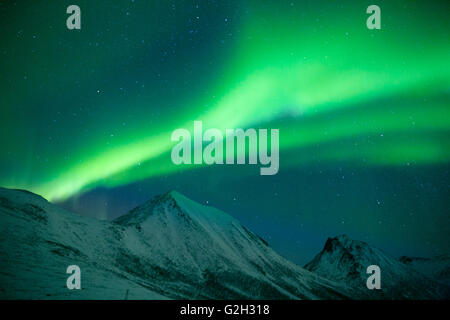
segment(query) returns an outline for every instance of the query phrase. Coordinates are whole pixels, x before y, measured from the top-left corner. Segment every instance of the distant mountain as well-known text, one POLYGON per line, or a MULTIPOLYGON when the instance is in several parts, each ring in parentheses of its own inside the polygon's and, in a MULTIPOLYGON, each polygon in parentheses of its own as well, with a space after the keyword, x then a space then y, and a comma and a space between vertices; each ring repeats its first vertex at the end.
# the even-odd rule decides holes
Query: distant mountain
POLYGON ((345 235, 341 235, 334 238, 328 238, 323 249, 312 261, 305 265, 305 269, 329 279, 346 285, 358 291, 358 297, 365 299, 446 299, 450 298, 450 291, 448 287, 437 282, 407 265, 391 257, 379 249, 370 246, 364 242, 351 239, 345 235), (381 270, 381 290, 369 290, 366 286, 366 280, 370 275, 366 274, 367 267, 371 265, 378 265, 381 270))
POLYGON ((442 255, 431 258, 415 257, 411 257, 403 256, 398 260, 401 262, 428 276, 433 278, 437 281, 444 283, 450 287, 450 255, 442 255))
POLYGON ((336 299, 352 297, 352 291, 301 268, 281 257, 270 248, 265 241, 247 229, 232 217, 214 208, 201 205, 175 192, 158 196, 112 222, 100 221, 70 213, 29 192, 0 188, 0 299, 122 299, 126 297, 130 299, 336 299), (66 267, 74 264, 81 267, 81 290, 67 290, 66 285, 66 267))

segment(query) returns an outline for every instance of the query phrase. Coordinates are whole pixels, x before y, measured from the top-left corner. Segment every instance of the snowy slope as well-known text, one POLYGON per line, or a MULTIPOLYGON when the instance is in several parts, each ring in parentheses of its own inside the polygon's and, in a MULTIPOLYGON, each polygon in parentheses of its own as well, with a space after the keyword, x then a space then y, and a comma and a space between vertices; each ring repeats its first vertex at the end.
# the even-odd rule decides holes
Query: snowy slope
POLYGON ((70 213, 51 204, 41 197, 25 191, 0 189, 0 298, 41 299, 122 299, 126 296, 131 299, 200 298, 225 299, 237 298, 284 299, 296 299, 345 298, 349 293, 342 286, 313 274, 287 261, 270 249, 264 241, 241 225, 238 221, 218 210, 198 204, 175 192, 159 196, 113 222, 100 221, 70 213), (80 266, 82 275, 81 290, 67 290, 66 285, 66 267, 73 264, 80 266))
POLYGON ((112 299, 123 299, 129 289, 129 298, 156 299, 163 299, 163 296, 127 279, 126 275, 118 267, 113 264, 116 248, 120 244, 116 238, 113 226, 109 223, 79 216, 65 211, 49 203, 41 197, 26 191, 11 190, 0 188, 0 299, 93 299, 97 298, 112 299), (66 286, 66 267, 75 263, 81 268, 82 278, 81 284, 82 290, 68 290, 66 286))
POLYGON ((432 258, 412 257, 403 256, 398 260, 401 262, 428 276, 433 278, 438 281, 450 286, 450 256, 446 255, 438 256, 432 258))
POLYGON ((317 274, 337 282, 344 283, 353 288, 359 290, 358 297, 366 299, 448 299, 450 296, 450 292, 447 286, 440 284, 410 267, 389 256, 379 249, 370 246, 366 243, 361 241, 353 240, 343 234, 334 238, 329 238, 326 243, 323 249, 312 261, 305 265, 305 269, 309 270, 317 274), (381 290, 368 290, 366 286, 366 281, 369 276, 366 272, 368 265, 378 265, 381 270, 381 290))

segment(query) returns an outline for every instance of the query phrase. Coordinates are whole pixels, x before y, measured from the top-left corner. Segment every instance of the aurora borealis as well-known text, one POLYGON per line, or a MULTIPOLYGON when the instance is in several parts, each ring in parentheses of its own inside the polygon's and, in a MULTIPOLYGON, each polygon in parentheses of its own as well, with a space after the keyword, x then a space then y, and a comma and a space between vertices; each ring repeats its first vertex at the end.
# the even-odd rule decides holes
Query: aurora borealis
MULTIPOLYGON (((70 31, 65 27, 67 1, 0 2, 2 40, 0 65, 2 94, 0 115, 2 143, 0 169, 0 186, 26 189, 78 211, 86 210, 99 218, 110 218, 157 193, 174 188, 199 201, 210 203, 243 219, 277 245, 287 241, 304 243, 332 232, 356 233, 374 239, 383 247, 389 246, 420 254, 448 254, 448 198, 450 151, 450 79, 449 4, 445 1, 376 1, 382 12, 382 30, 368 30, 365 24, 368 1, 120 1, 76 1, 82 12, 82 29, 70 31), (173 165, 170 158, 172 130, 190 127, 196 119, 209 128, 276 128, 280 130, 280 171, 276 177, 261 177, 256 167, 173 165), (98 209, 109 201, 109 207, 98 209)), ((288 247, 286 256, 296 250, 288 247)))

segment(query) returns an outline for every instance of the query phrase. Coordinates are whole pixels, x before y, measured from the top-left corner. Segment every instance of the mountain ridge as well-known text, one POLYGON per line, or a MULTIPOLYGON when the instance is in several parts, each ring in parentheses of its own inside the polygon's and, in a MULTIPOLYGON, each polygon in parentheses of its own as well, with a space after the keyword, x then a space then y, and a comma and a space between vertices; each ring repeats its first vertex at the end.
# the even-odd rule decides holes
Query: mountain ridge
POLYGON ((450 289, 429 276, 414 269, 401 262, 379 249, 371 246, 365 242, 352 239, 345 235, 340 235, 332 238, 328 238, 323 248, 304 268, 321 276, 340 283, 346 283, 356 288, 359 288, 359 295, 364 298, 395 299, 410 299, 413 297, 416 299, 448 299, 450 296, 450 289), (366 268, 371 265, 376 265, 380 267, 381 271, 381 280, 382 286, 381 290, 364 290, 367 277, 366 268))
POLYGON ((129 214, 112 222, 97 220, 73 214, 57 207, 45 200, 22 192, 0 188, 0 257, 4 262, 0 282, 3 288, 0 292, 1 298, 62 299, 120 299, 128 290, 130 299, 302 299, 341 299, 349 297, 349 292, 342 286, 312 274, 278 255, 260 238, 244 227, 235 219, 220 210, 199 204, 175 192, 170 192, 146 202, 132 210, 129 214), (79 265, 83 273, 82 290, 68 290, 65 286, 66 277, 65 268, 73 264, 79 265))

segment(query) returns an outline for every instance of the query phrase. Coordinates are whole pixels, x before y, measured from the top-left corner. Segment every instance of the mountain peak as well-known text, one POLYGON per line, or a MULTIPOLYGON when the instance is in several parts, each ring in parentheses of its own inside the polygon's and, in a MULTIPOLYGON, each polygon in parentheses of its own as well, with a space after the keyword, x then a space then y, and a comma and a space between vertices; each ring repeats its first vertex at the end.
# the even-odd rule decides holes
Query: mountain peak
POLYGON ((360 296, 370 298, 381 298, 385 297, 404 298, 417 297, 419 298, 448 296, 448 290, 442 287, 431 279, 409 267, 405 262, 408 258, 404 258, 399 261, 385 253, 381 250, 362 241, 352 239, 345 235, 340 235, 333 238, 328 238, 322 251, 314 257, 312 261, 305 265, 306 269, 330 280, 346 284, 361 290, 360 296), (371 265, 378 265, 383 272, 383 280, 384 286, 383 290, 370 292, 366 290, 367 267, 371 265), (433 288, 428 291, 424 291, 423 288, 433 288))
POLYGON ((385 260, 383 253, 377 249, 371 247, 366 243, 362 241, 354 240, 344 234, 332 238, 328 238, 322 251, 314 257, 312 261, 305 265, 306 269, 317 273, 325 277, 328 273, 333 273, 333 280, 338 280, 346 278, 347 276, 354 277, 358 277, 361 273, 364 266, 372 264, 371 262, 385 260))
POLYGON ((166 193, 166 194, 174 198, 182 196, 183 198, 184 196, 182 194, 175 190, 171 190, 166 193))
POLYGON ((125 225, 136 224, 140 224, 149 219, 153 219, 157 217, 159 221, 165 221, 166 224, 171 224, 177 221, 191 224, 195 222, 204 225, 205 223, 224 224, 228 224, 233 222, 237 223, 237 221, 226 213, 212 207, 203 205, 192 200, 175 190, 170 191, 156 196, 150 200, 135 208, 128 213, 114 220, 114 222, 125 225))
POLYGON ((157 195, 123 215, 114 220, 116 223, 125 225, 134 224, 139 224, 143 222, 153 215, 160 213, 166 210, 157 210, 162 207, 169 206, 174 208, 178 206, 178 201, 182 196, 181 194, 173 190, 172 190, 163 194, 157 195))
POLYGON ((328 238, 322 251, 329 252, 331 252, 339 250, 343 250, 348 251, 348 253, 354 252, 356 251, 360 251, 361 249, 366 247, 369 248, 368 244, 362 241, 356 240, 351 239, 351 238, 344 234, 337 236, 333 238, 328 238))
POLYGON ((190 199, 184 195, 179 192, 175 190, 171 190, 161 195, 160 194, 159 201, 173 201, 177 204, 181 206, 185 202, 192 202, 194 201, 190 199))

